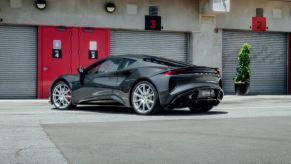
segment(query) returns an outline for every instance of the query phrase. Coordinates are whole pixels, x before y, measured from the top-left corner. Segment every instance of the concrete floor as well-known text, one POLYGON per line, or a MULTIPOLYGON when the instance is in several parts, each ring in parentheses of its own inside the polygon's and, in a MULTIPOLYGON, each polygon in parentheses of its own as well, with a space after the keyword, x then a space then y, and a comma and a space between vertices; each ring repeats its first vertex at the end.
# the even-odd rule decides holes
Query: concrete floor
POLYGON ((46 101, 38 100, 0 100, 0 163, 118 163, 221 163, 225 164, 232 163, 254 163, 271 164, 278 163, 287 164, 291 162, 291 96, 250 96, 244 97, 226 96, 223 103, 207 114, 193 114, 185 109, 164 112, 155 116, 136 116, 133 111, 127 108, 115 107, 108 107, 84 106, 72 111, 63 111, 51 110, 51 106, 46 101))

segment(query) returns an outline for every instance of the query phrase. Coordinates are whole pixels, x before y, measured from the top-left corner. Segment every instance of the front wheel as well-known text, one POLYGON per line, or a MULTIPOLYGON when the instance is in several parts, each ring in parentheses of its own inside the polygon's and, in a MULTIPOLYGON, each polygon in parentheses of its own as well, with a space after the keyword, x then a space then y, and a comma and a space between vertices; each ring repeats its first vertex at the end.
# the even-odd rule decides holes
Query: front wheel
POLYGON ((57 83, 53 86, 53 87, 51 91, 51 100, 54 106, 58 109, 70 109, 75 107, 72 103, 72 91, 71 89, 65 82, 61 81, 57 83))
POLYGON ((145 115, 153 114, 159 112, 161 109, 159 102, 159 98, 158 93, 154 86, 150 83, 146 81, 142 81, 135 85, 136 86, 132 89, 131 98, 132 106, 136 113, 140 114, 145 115))
POLYGON ((198 113, 205 113, 210 111, 213 107, 214 106, 205 106, 207 105, 200 106, 194 105, 190 105, 189 108, 191 112, 198 113))

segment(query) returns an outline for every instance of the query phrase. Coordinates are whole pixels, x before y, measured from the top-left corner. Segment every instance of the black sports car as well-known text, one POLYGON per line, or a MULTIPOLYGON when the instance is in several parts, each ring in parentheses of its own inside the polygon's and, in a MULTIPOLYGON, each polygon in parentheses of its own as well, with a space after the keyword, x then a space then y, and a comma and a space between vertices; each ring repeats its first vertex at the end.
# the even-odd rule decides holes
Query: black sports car
POLYGON ((114 101, 128 107, 132 107, 137 113, 143 115, 156 113, 163 109, 168 109, 188 107, 194 112, 207 112, 215 106, 219 104, 223 97, 224 93, 222 89, 222 84, 218 68, 213 68, 191 65, 180 62, 153 56, 139 55, 127 55, 125 56, 113 56, 100 60, 86 68, 78 68, 79 75, 63 75, 57 78, 52 84, 50 91, 50 102, 58 109, 67 109, 72 108, 78 104, 90 103, 101 103, 114 101))

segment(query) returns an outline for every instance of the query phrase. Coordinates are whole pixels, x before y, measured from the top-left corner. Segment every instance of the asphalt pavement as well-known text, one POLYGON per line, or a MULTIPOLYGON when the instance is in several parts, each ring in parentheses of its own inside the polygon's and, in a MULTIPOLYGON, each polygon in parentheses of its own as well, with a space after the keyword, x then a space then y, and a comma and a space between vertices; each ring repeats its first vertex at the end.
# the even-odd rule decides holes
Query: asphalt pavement
POLYGON ((156 116, 138 116, 131 109, 114 106, 82 106, 70 111, 61 111, 55 110, 44 100, 0 100, 0 163, 39 163, 43 164, 50 163, 103 163, 122 163, 131 164, 145 163, 170 164, 174 163, 229 164, 237 163, 262 164, 291 164, 291 96, 248 96, 244 97, 226 96, 222 104, 206 114, 194 114, 185 109, 177 109, 173 111, 166 111, 156 116))

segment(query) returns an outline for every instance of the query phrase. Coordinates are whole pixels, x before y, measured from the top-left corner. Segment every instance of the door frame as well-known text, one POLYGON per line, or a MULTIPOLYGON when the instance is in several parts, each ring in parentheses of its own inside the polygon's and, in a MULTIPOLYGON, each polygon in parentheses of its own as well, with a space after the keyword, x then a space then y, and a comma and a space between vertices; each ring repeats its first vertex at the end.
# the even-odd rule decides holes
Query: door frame
POLYGON ((37 82, 37 98, 39 99, 43 98, 43 82, 42 84, 43 76, 42 70, 43 66, 43 57, 42 52, 43 46, 42 41, 43 43, 43 37, 42 32, 43 34, 42 26, 38 26, 37 37, 37 49, 38 47, 37 54, 38 52, 37 57, 37 77, 38 75, 37 82))
POLYGON ((287 71, 287 75, 288 75, 287 79, 288 83, 287 81, 288 94, 291 95, 291 33, 289 33, 288 36, 288 50, 287 63, 287 67, 288 67, 287 71))
MULTIPOLYGON (((291 95, 291 33, 286 32, 268 31, 263 33, 267 33, 285 33, 283 34, 287 35, 287 42, 286 49, 287 53, 286 54, 287 58, 286 65, 285 64, 287 72, 286 75, 286 94, 283 95, 289 95, 287 94, 291 95)), ((253 31, 248 30, 234 29, 223 28, 222 31, 222 64, 222 78, 223 76, 224 59, 225 60, 223 57, 224 49, 223 50, 224 41, 223 36, 224 38, 224 32, 226 31, 243 32, 248 32, 252 33, 253 31)))

